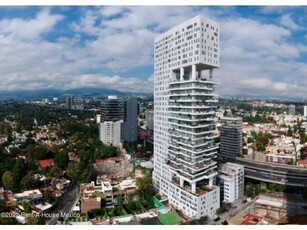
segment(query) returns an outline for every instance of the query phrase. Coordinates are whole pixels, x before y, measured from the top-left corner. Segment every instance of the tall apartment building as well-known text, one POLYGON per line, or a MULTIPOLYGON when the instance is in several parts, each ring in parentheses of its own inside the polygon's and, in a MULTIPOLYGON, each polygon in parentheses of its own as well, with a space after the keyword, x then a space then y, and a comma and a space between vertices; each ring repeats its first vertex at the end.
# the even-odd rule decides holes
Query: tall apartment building
POLYGON ((222 117, 220 120, 221 124, 222 124, 220 132, 220 154, 223 155, 230 155, 235 157, 237 156, 241 156, 242 154, 242 128, 243 124, 242 119, 241 117, 229 117, 225 116, 227 117, 222 117))
POLYGON ((100 138, 100 139, 105 145, 109 145, 118 146, 121 144, 121 129, 122 121, 106 121, 101 123, 100 124, 99 132, 100 138))
POLYGON ((148 110, 146 111, 145 112, 145 116, 146 126, 148 130, 153 130, 154 126, 154 112, 149 110, 148 110))
POLYGON ((303 116, 306 117, 307 117, 307 106, 304 106, 304 112, 303 116))
POLYGON ((125 108, 124 113, 125 111, 124 121, 122 127, 122 140, 127 141, 137 141, 138 135, 138 105, 137 98, 133 97, 129 97, 125 102, 125 108))
POLYGON ((291 115, 295 115, 295 105, 289 105, 289 114, 291 115))
POLYGON ((154 78, 154 163, 153 181, 156 189, 161 195, 167 196, 172 206, 193 218, 198 218, 206 215, 210 218, 214 217, 216 209, 220 207, 219 195, 219 187, 214 186, 214 181, 217 174, 217 167, 216 158, 218 146, 213 140, 219 136, 215 134, 214 120, 217 108, 218 96, 214 90, 214 85, 218 83, 213 80, 213 69, 219 67, 219 27, 217 23, 202 16, 197 16, 171 29, 157 37, 154 44, 155 49, 154 78))
POLYGON ((230 202, 234 202, 236 200, 240 198, 244 195, 244 166, 242 165, 237 164, 227 162, 229 163, 221 164, 219 167, 217 181, 217 185, 221 186, 220 187, 220 190, 221 200, 226 203, 230 202))

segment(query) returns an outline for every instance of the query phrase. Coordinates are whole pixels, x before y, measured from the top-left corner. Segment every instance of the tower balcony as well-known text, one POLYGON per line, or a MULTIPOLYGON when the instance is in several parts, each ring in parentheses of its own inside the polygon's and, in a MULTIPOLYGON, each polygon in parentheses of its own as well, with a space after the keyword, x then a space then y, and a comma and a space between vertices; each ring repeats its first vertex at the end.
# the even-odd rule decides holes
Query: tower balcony
POLYGON ((206 78, 202 78, 193 80, 191 79, 186 80, 182 80, 175 78, 177 79, 173 79, 169 84, 169 86, 178 85, 183 85, 189 83, 197 83, 195 84, 204 83, 210 85, 218 85, 219 83, 218 81, 214 81, 206 78))

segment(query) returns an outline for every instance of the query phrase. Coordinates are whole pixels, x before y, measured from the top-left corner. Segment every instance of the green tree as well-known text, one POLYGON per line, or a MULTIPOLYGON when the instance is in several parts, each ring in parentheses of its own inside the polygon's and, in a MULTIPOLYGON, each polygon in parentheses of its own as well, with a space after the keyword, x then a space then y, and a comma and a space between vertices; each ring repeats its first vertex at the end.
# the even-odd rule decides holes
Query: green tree
POLYGON ((31 213, 31 206, 28 202, 24 202, 23 204, 23 208, 25 213, 31 213))
POLYGON ((0 225, 18 225, 19 223, 16 218, 10 217, 0 217, 0 225))
POLYGON ((16 181, 15 182, 15 178, 12 172, 11 171, 7 171, 3 174, 2 179, 2 183, 6 189, 10 190, 14 190, 14 186, 16 181))
POLYGON ((27 165, 24 159, 20 158, 19 157, 13 167, 13 171, 12 172, 17 183, 18 182, 22 179, 22 178, 27 172, 27 165))
POLYGON ((56 153, 54 159, 54 160, 56 164, 59 168, 64 169, 66 168, 69 162, 69 158, 67 152, 58 152, 60 153, 56 153))
POLYGON ((63 174, 62 168, 61 170, 60 168, 56 166, 52 166, 50 169, 49 174, 48 172, 48 176, 54 178, 58 178, 62 176, 63 174))
POLYGON ((39 185, 39 181, 36 179, 35 178, 31 173, 29 173, 23 177, 20 182, 21 188, 25 190, 28 189, 34 188, 38 186, 39 185))
POLYGON ((265 151, 266 150, 265 146, 261 143, 258 143, 257 146, 257 150, 260 151, 265 151))
POLYGON ((293 135, 291 126, 289 125, 288 127, 287 136, 292 136, 293 135))
POLYGON ((0 200, 0 213, 4 212, 8 212, 9 211, 9 207, 7 207, 5 201, 4 200, 0 200))
POLYGON ((136 182, 137 186, 137 188, 135 194, 139 196, 141 198, 148 198, 152 197, 155 193, 154 187, 153 185, 151 173, 147 173, 144 177, 137 178, 136 182))
POLYGON ((208 216, 204 216, 200 218, 198 222, 202 225, 206 224, 208 220, 208 216))
POLYGON ((20 153, 20 149, 18 147, 14 147, 9 149, 10 153, 13 157, 17 157, 15 156, 20 153))
POLYGON ((275 189, 277 190, 275 191, 282 192, 286 189, 286 185, 282 184, 276 184, 275 189))
POLYGON ((39 216, 37 216, 33 215, 33 216, 30 215, 26 217, 25 220, 26 224, 29 225, 45 225, 46 223, 43 217, 39 216))
POLYGON ((81 172, 80 172, 79 168, 78 163, 72 162, 71 161, 68 165, 66 173, 69 178, 73 181, 74 181, 74 182, 78 180, 79 177, 81 172))

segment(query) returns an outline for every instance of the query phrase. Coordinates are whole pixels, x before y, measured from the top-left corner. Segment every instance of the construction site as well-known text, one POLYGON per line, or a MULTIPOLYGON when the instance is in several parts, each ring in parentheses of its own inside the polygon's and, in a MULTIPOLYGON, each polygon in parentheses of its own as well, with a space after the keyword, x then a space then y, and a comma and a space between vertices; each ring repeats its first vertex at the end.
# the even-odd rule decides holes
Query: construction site
POLYGON ((300 195, 294 194, 288 194, 280 192, 268 192, 259 195, 251 204, 250 206, 236 215, 231 217, 228 221, 229 224, 234 225, 257 225, 264 224, 268 225, 285 224, 307 224, 307 200, 303 199, 300 195))
POLYGON ((104 178, 106 177, 111 180, 114 181, 120 182, 128 178, 135 178, 142 177, 144 176, 144 172, 142 168, 142 167, 136 165, 135 158, 134 160, 133 154, 127 154, 127 153, 124 148, 119 148, 119 153, 120 153, 118 157, 111 157, 103 159, 97 159, 95 163, 93 164, 92 177, 93 181, 97 178, 104 178))

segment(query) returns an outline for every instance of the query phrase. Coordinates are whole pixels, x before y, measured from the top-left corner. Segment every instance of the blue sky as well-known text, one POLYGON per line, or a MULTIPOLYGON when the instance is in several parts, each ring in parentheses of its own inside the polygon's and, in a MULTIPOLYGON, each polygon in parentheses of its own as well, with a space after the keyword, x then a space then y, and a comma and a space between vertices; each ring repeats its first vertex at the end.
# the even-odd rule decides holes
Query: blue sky
POLYGON ((221 34, 220 45, 220 67, 216 72, 215 76, 221 83, 218 87, 218 92, 222 95, 233 95, 240 94, 290 96, 307 97, 307 27, 307 7, 286 7, 278 6, 274 7, 234 6, 153 6, 104 6, 74 6, 40 7, 24 6, 7 7, 1 6, 0 11, 0 70, 1 90, 56 88, 66 89, 86 86, 103 87, 134 92, 153 92, 153 41, 156 36, 174 26, 194 16, 201 14, 219 22, 221 34))

